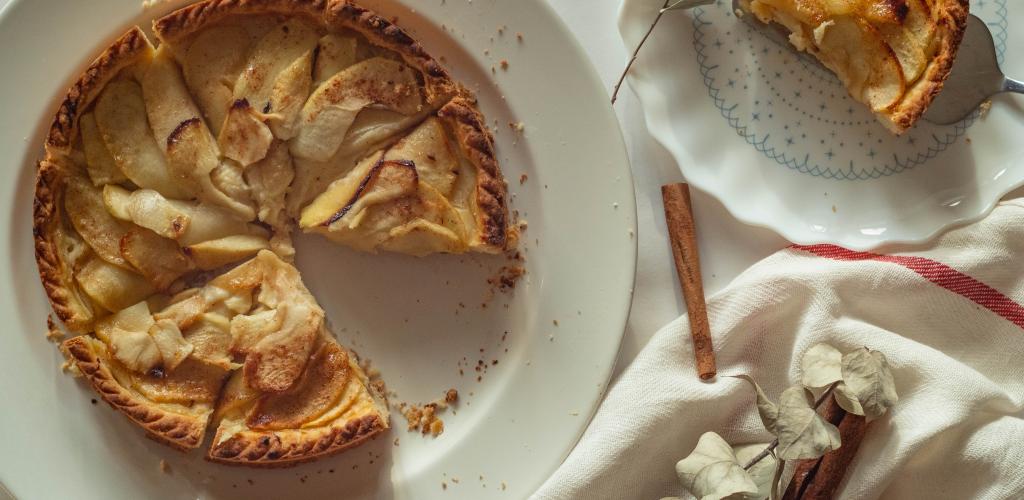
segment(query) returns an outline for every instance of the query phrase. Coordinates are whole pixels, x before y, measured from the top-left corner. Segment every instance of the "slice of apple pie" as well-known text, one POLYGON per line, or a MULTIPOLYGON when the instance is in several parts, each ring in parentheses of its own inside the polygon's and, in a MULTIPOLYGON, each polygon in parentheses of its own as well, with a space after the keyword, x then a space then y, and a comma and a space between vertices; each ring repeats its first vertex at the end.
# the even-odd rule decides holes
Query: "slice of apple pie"
POLYGON ((812 54, 839 77, 853 98, 869 106, 879 120, 893 133, 901 134, 913 126, 924 113, 940 90, 949 74, 965 29, 969 6, 967 0, 740 0, 741 6, 764 23, 777 22, 789 30, 791 43, 798 49, 812 54))
POLYGON ((358 250, 400 252, 419 256, 441 252, 501 252, 516 244, 509 226, 505 184, 495 157, 493 141, 471 93, 457 83, 422 47, 391 22, 347 1, 270 0, 248 1, 204 0, 155 21, 152 29, 161 43, 156 47, 135 27, 108 47, 67 92, 47 137, 45 158, 39 163, 34 206, 34 235, 41 280, 55 312, 71 331, 82 335, 66 341, 61 348, 102 397, 159 440, 180 449, 198 448, 209 425, 216 429, 208 459, 225 463, 261 466, 288 465, 342 450, 388 429, 387 405, 360 368, 355 354, 338 344, 325 327, 324 313, 293 266, 292 229, 296 226, 358 250))

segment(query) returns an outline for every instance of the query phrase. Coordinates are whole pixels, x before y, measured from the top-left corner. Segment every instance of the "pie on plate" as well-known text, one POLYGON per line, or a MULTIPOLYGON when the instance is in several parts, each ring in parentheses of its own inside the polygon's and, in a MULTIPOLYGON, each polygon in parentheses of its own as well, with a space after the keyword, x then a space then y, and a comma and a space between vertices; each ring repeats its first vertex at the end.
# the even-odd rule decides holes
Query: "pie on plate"
POLYGON ((740 0, 741 7, 764 23, 776 22, 790 31, 789 41, 798 49, 813 55, 840 78, 853 98, 868 106, 880 121, 895 134, 902 134, 917 122, 940 91, 949 74, 965 30, 969 7, 968 0, 740 0))
POLYGON ((516 246, 515 232, 509 229, 506 186, 494 154, 493 140, 471 94, 398 26, 348 1, 265 0, 244 2, 205 0, 154 21, 155 45, 136 27, 109 46, 78 79, 62 101, 46 141, 46 157, 39 163, 34 206, 34 236, 40 276, 54 311, 74 336, 60 347, 101 397, 161 442, 186 451, 200 446, 208 429, 215 430, 207 457, 218 463, 282 467, 350 448, 388 429, 390 417, 381 391, 366 376, 355 353, 340 345, 326 328, 324 313, 294 267, 291 231, 297 227, 360 251, 423 255, 470 252, 498 253, 516 246))

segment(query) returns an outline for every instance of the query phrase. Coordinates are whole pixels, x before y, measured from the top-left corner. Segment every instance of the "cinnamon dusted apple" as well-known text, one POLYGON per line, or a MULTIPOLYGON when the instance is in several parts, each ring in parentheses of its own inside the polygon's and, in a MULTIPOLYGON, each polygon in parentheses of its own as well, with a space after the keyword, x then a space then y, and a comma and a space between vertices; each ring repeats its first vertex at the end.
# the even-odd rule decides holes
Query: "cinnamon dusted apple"
POLYGON ((212 418, 217 431, 208 458, 224 463, 273 466, 301 462, 351 447, 388 429, 389 419, 382 397, 371 388, 353 353, 338 344, 325 328, 324 313, 290 262, 295 253, 290 233, 301 214, 301 227, 357 249, 424 255, 439 252, 499 252, 515 244, 508 229, 505 185, 495 158, 493 142, 472 96, 402 30, 375 14, 343 0, 232 2, 205 0, 158 19, 152 29, 161 43, 156 47, 135 27, 108 47, 69 90, 52 125, 38 173, 34 211, 36 255, 43 284, 56 313, 77 336, 62 347, 101 396, 160 441, 182 449, 198 447, 212 418))
POLYGON ((794 46, 815 56, 838 76, 854 98, 870 107, 881 122, 895 134, 901 134, 914 125, 927 109, 948 76, 965 29, 969 6, 967 0, 741 0, 741 5, 763 22, 777 22, 791 31, 790 40, 794 46))

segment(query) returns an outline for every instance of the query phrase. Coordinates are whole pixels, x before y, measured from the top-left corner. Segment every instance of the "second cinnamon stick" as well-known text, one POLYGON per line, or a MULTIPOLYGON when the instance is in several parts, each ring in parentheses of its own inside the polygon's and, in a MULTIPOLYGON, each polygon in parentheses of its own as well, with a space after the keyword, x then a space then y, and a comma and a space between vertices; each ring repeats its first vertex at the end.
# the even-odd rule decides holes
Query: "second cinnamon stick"
POLYGON ((839 449, 832 451, 817 459, 803 460, 797 463, 793 477, 783 496, 783 500, 827 500, 833 498, 856 454, 866 432, 867 424, 865 417, 849 413, 842 409, 834 398, 830 397, 823 416, 829 422, 838 427, 842 444, 839 449))

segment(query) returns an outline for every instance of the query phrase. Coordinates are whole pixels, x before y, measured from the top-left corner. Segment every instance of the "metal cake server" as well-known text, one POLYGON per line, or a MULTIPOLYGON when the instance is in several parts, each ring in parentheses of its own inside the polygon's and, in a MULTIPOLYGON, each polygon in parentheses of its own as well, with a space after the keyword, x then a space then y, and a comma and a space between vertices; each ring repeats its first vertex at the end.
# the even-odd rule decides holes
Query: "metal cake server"
MULTIPOLYGON (((932 103, 923 118, 929 122, 941 125, 953 124, 967 117, 992 96, 1004 92, 1024 93, 1024 83, 1005 76, 999 68, 993 37, 985 22, 974 15, 969 15, 965 34, 952 70, 941 91, 932 103)), ((743 12, 738 17, 753 29, 778 44, 784 46, 803 61, 828 71, 814 56, 798 50, 788 42, 789 31, 778 23, 763 24, 753 15, 741 9, 741 0, 733 0, 733 11, 743 12)))
POLYGON ((930 122, 943 125, 955 123, 965 118, 991 97, 1002 92, 1024 93, 1024 83, 1007 77, 1001 71, 998 63, 992 35, 985 22, 972 14, 968 20, 966 31, 951 72, 943 88, 924 115, 924 119, 930 122))

